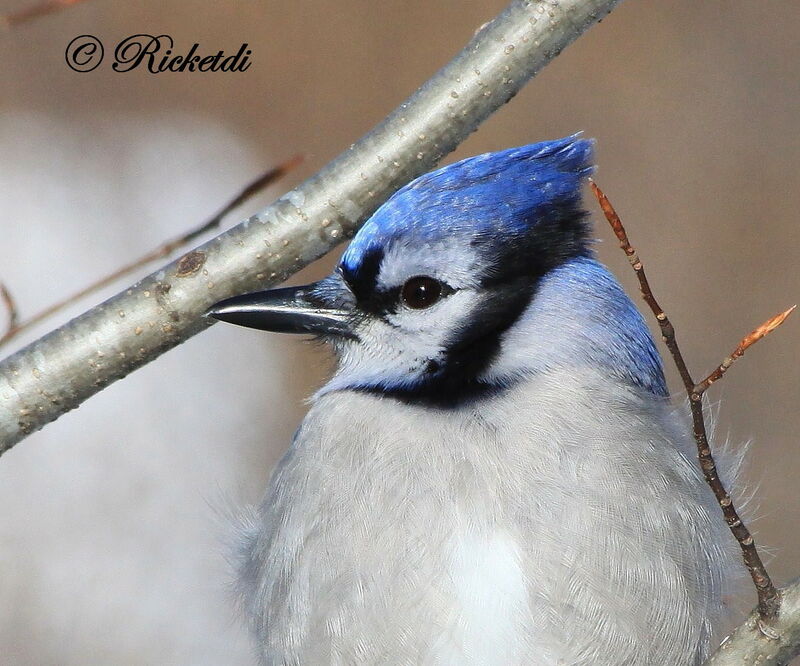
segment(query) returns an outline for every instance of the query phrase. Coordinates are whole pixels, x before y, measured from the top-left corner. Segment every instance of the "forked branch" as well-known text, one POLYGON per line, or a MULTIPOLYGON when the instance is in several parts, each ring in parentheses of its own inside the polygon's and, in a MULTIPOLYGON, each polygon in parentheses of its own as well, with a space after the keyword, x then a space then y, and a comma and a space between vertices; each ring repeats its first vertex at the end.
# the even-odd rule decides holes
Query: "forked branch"
POLYGON ((700 383, 695 383, 687 367, 677 341, 674 327, 654 296, 641 261, 629 240, 622 222, 606 196, 592 180, 590 186, 632 266, 638 279, 643 298, 653 312, 660 327, 663 339, 670 352, 681 377, 689 400, 693 423, 693 433, 697 448, 701 469, 719 504, 727 524, 740 546, 745 564, 756 588, 758 596, 758 612, 761 623, 766 627, 776 619, 781 606, 781 595, 772 582, 762 561, 751 533, 739 515, 730 496, 718 474, 715 461, 709 444, 702 404, 702 395, 711 384, 722 376, 734 361, 744 353, 746 349, 780 325, 794 309, 793 307, 774 317, 745 337, 733 353, 713 372, 700 383))
POLYGON ((727 357, 723 361, 713 372, 695 386, 692 398, 697 400, 708 389, 710 385, 720 379, 735 361, 743 355, 748 348, 780 326, 798 306, 794 305, 783 312, 768 320, 749 334, 745 336, 734 351, 727 357))
POLYGON ((5 333, 0 336, 0 345, 5 340, 11 337, 17 332, 19 325, 19 315, 16 302, 11 293, 4 283, 0 283, 0 299, 5 307, 8 316, 5 333))

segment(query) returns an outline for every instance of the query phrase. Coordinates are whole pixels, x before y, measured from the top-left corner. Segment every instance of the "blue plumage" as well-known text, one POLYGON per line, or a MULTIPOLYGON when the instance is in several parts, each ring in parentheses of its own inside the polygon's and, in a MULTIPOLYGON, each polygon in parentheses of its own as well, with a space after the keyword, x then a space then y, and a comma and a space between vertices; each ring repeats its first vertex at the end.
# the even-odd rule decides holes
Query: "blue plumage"
POLYGON ((571 247, 586 241, 586 229, 579 211, 581 184, 591 172, 592 142, 574 135, 555 141, 543 142, 475 156, 427 173, 401 189, 380 207, 354 238, 342 259, 342 267, 348 272, 357 272, 363 259, 377 248, 384 248, 396 238, 422 243, 445 236, 460 239, 490 238, 507 243, 544 231, 563 218, 569 218, 561 241, 571 247))
MULTIPOLYGON (((565 363, 588 364, 602 369, 611 376, 616 375, 659 396, 667 396, 667 390, 661 358, 643 318, 612 274, 601 264, 591 257, 578 257, 555 269, 541 280, 539 294, 546 294, 552 302, 568 304, 570 318, 565 307, 562 312, 563 325, 574 338, 574 350, 561 349, 565 363)), ((548 307, 539 300, 528 314, 532 320, 541 315, 541 307, 548 307)))
MULTIPOLYGON (((494 374, 477 379, 476 367, 485 372, 500 350, 499 338, 528 307, 535 314, 543 304, 531 302, 546 283, 548 299, 563 307, 565 321, 569 310, 582 310, 582 326, 571 334, 576 347, 570 354, 553 351, 560 364, 593 364, 661 396, 667 393, 660 359, 643 319, 611 274, 593 259, 588 223, 581 207, 581 187, 592 170, 592 142, 574 136, 472 157, 421 176, 391 197, 360 230, 341 259, 340 270, 363 303, 372 302, 382 286, 376 282, 387 252, 400 245, 403 255, 439 254, 441 245, 447 245, 481 286, 512 284, 491 303, 489 297, 457 331, 492 330, 491 344, 480 334, 481 346, 467 347, 458 335, 459 346, 473 357, 468 365, 463 357, 455 364, 458 369, 473 368, 469 374, 461 372, 437 391, 450 397, 471 386, 509 385, 509 375, 494 374)), ((436 376, 411 374, 397 377, 387 372, 381 379, 352 384, 360 389, 373 386, 384 392, 402 391, 403 395, 414 395, 446 372, 444 367, 436 376)), ((530 359, 518 354, 518 370, 535 370, 530 359)))

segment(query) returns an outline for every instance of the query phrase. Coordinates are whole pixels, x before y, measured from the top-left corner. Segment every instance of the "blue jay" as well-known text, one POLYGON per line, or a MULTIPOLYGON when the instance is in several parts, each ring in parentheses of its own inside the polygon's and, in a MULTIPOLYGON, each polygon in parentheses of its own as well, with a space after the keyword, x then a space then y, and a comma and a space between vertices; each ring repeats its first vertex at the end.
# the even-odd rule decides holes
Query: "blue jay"
POLYGON ((709 650, 732 566, 731 540, 694 459, 689 426, 670 405, 660 359, 643 319, 611 274, 594 258, 587 215, 581 208, 581 186, 591 169, 592 143, 574 136, 472 157, 424 175, 395 193, 357 233, 332 275, 314 284, 235 297, 219 303, 208 313, 219 320, 266 330, 315 334, 331 344, 339 361, 333 377, 315 396, 289 450, 273 474, 264 500, 242 527, 238 555, 239 588, 263 664, 480 664, 689 666, 700 663, 709 650))

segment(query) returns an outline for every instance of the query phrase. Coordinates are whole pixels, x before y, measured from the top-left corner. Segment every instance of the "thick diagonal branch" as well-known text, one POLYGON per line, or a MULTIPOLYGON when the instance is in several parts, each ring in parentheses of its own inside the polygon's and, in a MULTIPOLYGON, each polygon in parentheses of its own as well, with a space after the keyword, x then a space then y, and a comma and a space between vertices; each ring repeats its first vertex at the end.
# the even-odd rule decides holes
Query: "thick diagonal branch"
POLYGON ((354 233, 361 223, 398 188, 437 163, 494 111, 511 99, 526 81, 592 25, 602 19, 620 0, 515 0, 497 17, 481 29, 461 52, 382 123, 309 180, 261 212, 44 337, 0 363, 0 453, 98 391, 210 325, 201 315, 212 303, 235 294, 260 289, 283 280, 354 233))

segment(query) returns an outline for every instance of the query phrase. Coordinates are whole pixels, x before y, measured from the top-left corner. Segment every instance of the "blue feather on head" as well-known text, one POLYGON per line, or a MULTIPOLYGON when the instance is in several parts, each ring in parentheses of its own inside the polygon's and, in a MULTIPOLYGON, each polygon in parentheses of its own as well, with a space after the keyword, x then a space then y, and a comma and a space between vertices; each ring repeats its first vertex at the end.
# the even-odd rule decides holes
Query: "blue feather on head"
MULTIPOLYGON (((355 277, 377 252, 381 252, 399 237, 406 243, 423 245, 450 237, 482 246, 483 251, 494 249, 496 262, 524 263, 530 268, 543 273, 571 256, 590 254, 589 229, 581 203, 581 185, 592 170, 593 142, 576 134, 559 140, 538 143, 471 157, 423 175, 401 189, 382 205, 358 233, 342 257, 341 266, 344 273, 355 277), (515 250, 508 253, 509 245, 515 250)), ((522 270, 522 266, 506 265, 502 270, 522 270)))

